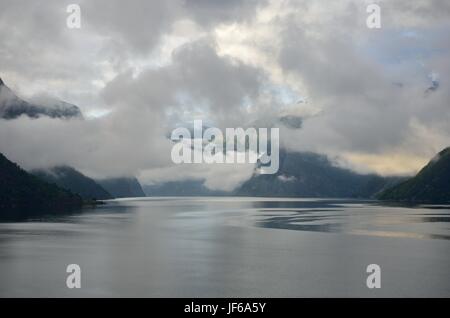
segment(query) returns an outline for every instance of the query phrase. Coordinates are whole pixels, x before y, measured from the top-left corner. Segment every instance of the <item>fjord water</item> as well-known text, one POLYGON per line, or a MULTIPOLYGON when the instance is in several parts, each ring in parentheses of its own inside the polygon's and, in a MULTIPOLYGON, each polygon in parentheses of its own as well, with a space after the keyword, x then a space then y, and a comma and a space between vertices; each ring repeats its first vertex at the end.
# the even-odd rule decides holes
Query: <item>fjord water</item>
POLYGON ((375 202, 317 199, 236 198, 179 198, 146 198, 109 201, 106 205, 69 215, 41 217, 25 221, 0 223, 0 297, 119 297, 396 297, 450 297, 450 206, 397 207, 380 205, 375 202), (377 263, 381 268, 381 289, 368 289, 366 285, 366 266, 377 263), (67 264, 78 264, 81 268, 81 289, 66 288, 67 264))

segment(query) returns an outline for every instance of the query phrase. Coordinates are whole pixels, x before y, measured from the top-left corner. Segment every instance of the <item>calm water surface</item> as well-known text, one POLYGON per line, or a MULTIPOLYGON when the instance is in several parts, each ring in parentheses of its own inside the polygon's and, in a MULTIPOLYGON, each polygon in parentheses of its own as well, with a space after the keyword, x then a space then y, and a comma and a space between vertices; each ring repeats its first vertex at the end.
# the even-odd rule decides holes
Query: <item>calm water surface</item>
POLYGON ((257 297, 430 297, 450 297, 450 206, 395 207, 381 206, 373 202, 337 200, 253 198, 146 198, 109 201, 106 205, 67 216, 45 217, 24 222, 0 222, 0 297, 30 296, 35 297, 257 297), (381 289, 371 290, 366 287, 366 266, 373 263, 381 266, 381 289), (66 266, 73 263, 81 266, 81 289, 67 289, 66 284, 66 266))

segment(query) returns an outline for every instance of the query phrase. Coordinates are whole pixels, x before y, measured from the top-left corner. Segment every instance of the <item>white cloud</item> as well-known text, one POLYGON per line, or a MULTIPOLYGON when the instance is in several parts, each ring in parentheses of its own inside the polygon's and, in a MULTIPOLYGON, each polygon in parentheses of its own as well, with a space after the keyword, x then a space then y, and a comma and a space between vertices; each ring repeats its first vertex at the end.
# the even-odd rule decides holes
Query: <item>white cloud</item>
POLYGON ((405 173, 419 168, 423 161, 448 144, 450 133, 450 114, 448 110, 450 69, 448 33, 450 29, 450 5, 443 1, 379 1, 382 9, 382 29, 374 31, 365 26, 365 2, 350 0, 336 2, 324 1, 167 1, 133 1, 112 3, 108 1, 81 1, 83 26, 79 31, 65 28, 65 7, 70 1, 50 1, 40 2, 0 0, 0 75, 11 88, 26 98, 45 93, 79 106, 90 119, 83 122, 20 118, 14 121, 0 121, 0 150, 27 168, 66 163, 93 175, 137 174, 146 182, 199 177, 212 189, 231 188, 249 176, 251 167, 196 166, 186 171, 172 165, 167 133, 176 123, 200 118, 221 128, 254 125, 262 126, 279 125, 278 116, 294 115, 303 119, 301 130, 280 126, 282 145, 292 150, 311 150, 345 158, 354 169, 384 173, 405 173), (439 88, 426 96, 424 92, 430 85, 430 73, 439 73, 439 88), (280 98, 285 93, 300 98, 301 102, 280 98), (413 163, 404 167, 408 157, 413 163))

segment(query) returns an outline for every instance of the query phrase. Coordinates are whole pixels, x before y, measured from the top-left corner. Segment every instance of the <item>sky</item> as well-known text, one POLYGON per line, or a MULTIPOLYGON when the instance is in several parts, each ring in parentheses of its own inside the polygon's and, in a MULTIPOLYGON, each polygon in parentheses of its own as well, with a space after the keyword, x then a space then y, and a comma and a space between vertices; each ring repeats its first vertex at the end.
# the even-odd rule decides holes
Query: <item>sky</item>
POLYGON ((200 119, 214 127, 280 127, 280 146, 290 151, 311 151, 328 155, 335 164, 365 173, 373 172, 383 175, 407 175, 415 173, 436 153, 450 144, 450 40, 450 2, 434 0, 401 0, 379 1, 349 0, 336 1, 234 0, 223 1, 209 0, 128 1, 108 0, 71 1, 61 0, 0 0, 0 76, 9 87, 27 101, 49 96, 80 106, 85 120, 31 119, 24 117, 8 121, 0 120, 0 151, 27 169, 40 168, 63 164, 72 166, 92 177, 136 175, 143 184, 194 178, 204 180, 209 189, 230 190, 250 177, 253 171, 253 165, 174 165, 170 157, 172 144, 166 136, 174 127, 200 119), (381 29, 367 28, 367 5, 377 3, 381 9, 381 29), (67 6, 74 3, 81 7, 81 28, 67 28, 67 6), (279 119, 292 115, 302 123, 294 127, 279 119))

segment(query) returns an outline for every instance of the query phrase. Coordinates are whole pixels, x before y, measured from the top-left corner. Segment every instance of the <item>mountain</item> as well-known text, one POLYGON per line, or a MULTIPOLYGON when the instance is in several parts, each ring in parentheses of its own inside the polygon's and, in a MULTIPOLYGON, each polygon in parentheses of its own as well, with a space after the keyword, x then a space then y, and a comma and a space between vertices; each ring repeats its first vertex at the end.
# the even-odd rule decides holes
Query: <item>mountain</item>
POLYGON ((347 169, 336 167, 326 156, 308 152, 290 152, 282 150, 280 154, 280 167, 278 173, 271 175, 264 175, 256 174, 232 192, 214 191, 207 188, 202 180, 194 180, 176 181, 144 186, 144 189, 148 196, 222 196, 229 195, 242 196, 295 197, 322 197, 345 198, 373 198, 378 193, 404 180, 402 177, 384 177, 373 174, 359 174, 347 169))
POLYGON ((18 165, 8 160, 4 155, 0 153, 0 217, 7 213, 7 210, 18 209, 31 209, 35 210, 40 208, 51 209, 77 208, 81 206, 83 202, 81 197, 70 192, 55 185, 45 182, 21 169, 18 165))
POLYGON ((450 147, 440 152, 414 177, 384 191, 377 197, 382 200, 401 201, 424 203, 450 203, 450 147))
POLYGON ((118 198, 131 197, 144 197, 146 196, 139 182, 136 178, 133 177, 129 178, 112 178, 108 179, 98 180, 96 181, 114 197, 118 198))
POLYGON ((256 174, 234 191, 234 195, 249 196, 258 196, 311 197, 354 198, 370 198, 387 187, 400 181, 402 179, 389 177, 387 178, 372 174, 359 174, 350 170, 334 166, 326 156, 318 154, 306 152, 294 152, 280 151, 280 166, 279 170, 276 174, 268 175, 256 174))
POLYGON ((231 195, 228 192, 211 190, 206 187, 203 180, 187 180, 183 181, 176 181, 166 182, 158 184, 152 185, 144 185, 143 188, 147 196, 220 196, 231 195))
POLYGON ((31 118, 37 118, 41 116, 47 116, 53 118, 63 118, 67 119, 72 118, 83 118, 82 114, 80 110, 77 106, 61 101, 54 100, 52 101, 48 101, 46 106, 25 101, 20 98, 8 87, 4 83, 0 77, 0 118, 7 119, 14 119, 22 115, 26 115, 31 118))
POLYGON ((106 191, 103 187, 98 184, 92 179, 72 168, 67 166, 60 166, 45 170, 35 170, 31 171, 32 174, 46 181, 46 182, 55 184, 60 187, 68 190, 79 195, 86 200, 97 200, 112 199, 111 194, 106 191))

